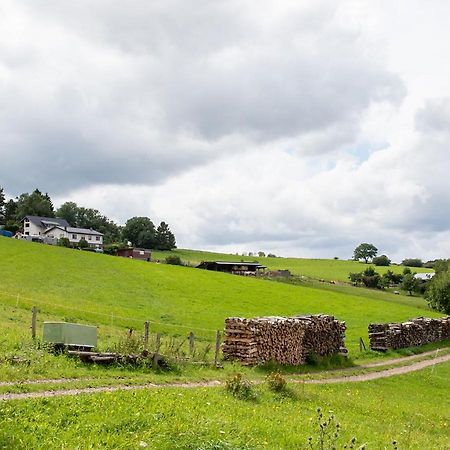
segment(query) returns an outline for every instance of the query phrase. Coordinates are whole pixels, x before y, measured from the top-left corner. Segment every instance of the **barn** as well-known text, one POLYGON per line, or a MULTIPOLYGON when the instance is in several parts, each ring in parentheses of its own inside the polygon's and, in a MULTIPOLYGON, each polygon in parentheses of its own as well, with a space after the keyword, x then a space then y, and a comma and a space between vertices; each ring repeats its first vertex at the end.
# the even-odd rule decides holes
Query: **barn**
POLYGON ((151 251, 150 249, 138 248, 121 248, 117 250, 116 255, 117 256, 123 257, 143 260, 147 261, 151 261, 151 251))
POLYGON ((208 270, 217 271, 240 275, 249 276, 254 276, 261 271, 262 271, 266 268, 257 262, 250 262, 242 261, 238 262, 226 261, 204 261, 196 267, 198 268, 208 270))

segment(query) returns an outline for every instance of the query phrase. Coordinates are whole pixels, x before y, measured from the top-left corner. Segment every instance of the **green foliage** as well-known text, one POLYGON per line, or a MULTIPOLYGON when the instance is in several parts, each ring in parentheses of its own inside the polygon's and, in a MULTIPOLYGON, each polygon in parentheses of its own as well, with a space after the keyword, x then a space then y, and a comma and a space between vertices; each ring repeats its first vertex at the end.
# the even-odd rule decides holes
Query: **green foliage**
POLYGON ((6 198, 5 197, 4 190, 1 186, 0 189, 0 224, 3 223, 4 215, 4 208, 6 201, 5 203, 6 198))
POLYGON ((403 270, 403 275, 411 274, 412 272, 410 268, 409 267, 405 267, 403 270))
POLYGON ((170 230, 169 226, 165 222, 161 222, 156 231, 155 238, 155 249, 160 250, 171 250, 176 248, 176 243, 174 234, 170 230))
POLYGON ((82 237, 78 243, 78 247, 84 249, 89 247, 89 245, 87 241, 86 241, 84 237, 82 237))
POLYGON ((127 220, 126 224, 122 231, 122 235, 124 240, 130 241, 133 246, 143 248, 151 249, 155 247, 156 241, 156 232, 155 227, 152 221, 147 217, 134 217, 127 220))
POLYGON ((70 241, 67 237, 60 237, 62 238, 58 239, 58 246, 65 247, 69 247, 71 246, 70 241))
POLYGON ((450 275, 448 271, 444 272, 441 272, 437 274, 429 281, 427 290, 425 295, 431 308, 445 313, 450 315, 450 275))
POLYGON ((383 284, 381 277, 375 270, 371 265, 363 271, 359 273, 350 273, 349 278, 353 284, 358 285, 363 285, 369 288, 381 288, 383 284))
POLYGON ((385 255, 380 255, 382 256, 375 257, 372 259, 372 263, 376 266, 390 266, 391 262, 391 260, 385 255))
POLYGON ((354 259, 357 260, 363 259, 368 264, 368 260, 376 256, 378 249, 372 244, 367 243, 363 243, 361 244, 355 248, 354 253, 354 259))
POLYGON ((449 270, 449 260, 446 260, 442 259, 440 260, 436 260, 433 265, 433 267, 436 273, 448 272, 449 270))
POLYGON ((235 397, 244 400, 254 400, 258 397, 254 390, 250 381, 243 377, 242 373, 236 373, 230 377, 226 380, 225 387, 226 391, 230 393, 235 397))
POLYGON ((423 263, 421 259, 415 258, 407 258, 402 261, 402 265, 409 267, 423 267, 423 263))
POLYGON ((281 392, 285 392, 287 388, 287 382, 286 380, 279 371, 275 371, 277 372, 271 372, 266 378, 266 382, 268 387, 271 391, 280 393, 281 392))
POLYGON ((178 255, 173 255, 171 256, 167 256, 165 259, 165 263, 171 265, 177 265, 181 266, 183 265, 183 261, 181 259, 178 255))
POLYGON ((412 295, 412 293, 417 291, 419 286, 418 280, 415 279, 413 273, 406 273, 403 277, 403 279, 400 286, 401 288, 409 293, 409 295, 412 295))
POLYGON ((17 200, 16 205, 16 210, 15 217, 18 221, 22 220, 25 216, 29 215, 49 217, 55 217, 53 205, 50 197, 47 193, 43 194, 36 188, 31 194, 25 193, 21 194, 17 200))

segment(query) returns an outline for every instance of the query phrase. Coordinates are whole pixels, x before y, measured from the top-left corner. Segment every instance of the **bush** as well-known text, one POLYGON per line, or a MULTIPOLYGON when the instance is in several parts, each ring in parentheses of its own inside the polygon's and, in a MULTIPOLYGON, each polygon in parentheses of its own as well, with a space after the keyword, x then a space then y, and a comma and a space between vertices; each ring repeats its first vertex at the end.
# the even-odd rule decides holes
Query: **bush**
POLYGON ((273 391, 274 392, 282 392, 286 391, 287 386, 287 382, 285 378, 282 376, 280 372, 272 372, 267 376, 266 380, 269 390, 273 391))
POLYGON ((404 259, 401 264, 405 266, 412 267, 422 267, 423 265, 423 263, 421 259, 415 258, 411 258, 407 259, 404 259))
POLYGON ((87 241, 86 241, 84 237, 83 238, 82 237, 78 243, 78 247, 83 249, 89 247, 89 245, 87 241))
POLYGON ((237 398, 245 400, 256 400, 256 394, 253 389, 251 382, 244 378, 241 373, 237 373, 226 380, 226 384, 225 387, 227 391, 237 398))
POLYGON ((450 314, 450 274, 447 272, 442 272, 437 274, 430 280, 425 296, 428 301, 430 307, 436 310, 441 311, 447 314, 450 314))
POLYGON ((372 259, 372 263, 376 266, 389 266, 391 262, 391 260, 385 255, 380 255, 382 256, 375 257, 372 259))
POLYGON ((172 255, 165 258, 165 262, 166 264, 175 265, 183 265, 183 263, 181 259, 178 255, 172 255))
POLYGON ((68 238, 67 237, 63 237, 59 239, 58 240, 58 246, 66 247, 70 247, 70 242, 68 238))

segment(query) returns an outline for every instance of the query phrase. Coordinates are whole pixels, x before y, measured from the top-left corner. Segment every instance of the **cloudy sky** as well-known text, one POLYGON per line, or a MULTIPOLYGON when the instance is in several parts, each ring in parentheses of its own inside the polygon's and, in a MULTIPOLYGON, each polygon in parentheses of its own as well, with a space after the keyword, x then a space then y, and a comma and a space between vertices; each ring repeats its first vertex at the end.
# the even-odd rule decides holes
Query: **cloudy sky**
POLYGON ((50 193, 56 206, 67 200, 98 209, 121 224, 134 215, 150 216, 155 222, 166 219, 175 233, 180 247, 236 252, 264 250, 287 256, 348 258, 359 242, 370 242, 397 261, 405 257, 450 257, 450 3, 444 0, 354 1, 239 1, 133 0, 122 2, 109 0, 0 0, 0 184, 11 197, 39 188, 50 193))

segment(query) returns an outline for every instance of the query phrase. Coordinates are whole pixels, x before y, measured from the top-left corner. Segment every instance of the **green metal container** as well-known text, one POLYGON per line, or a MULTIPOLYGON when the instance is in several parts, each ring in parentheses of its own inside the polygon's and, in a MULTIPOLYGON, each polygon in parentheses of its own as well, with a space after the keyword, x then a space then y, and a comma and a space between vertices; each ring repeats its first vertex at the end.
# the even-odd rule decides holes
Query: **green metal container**
POLYGON ((43 341, 52 344, 60 344, 69 346, 90 347, 96 347, 97 343, 97 327, 72 323, 60 322, 44 322, 43 327, 43 341))

